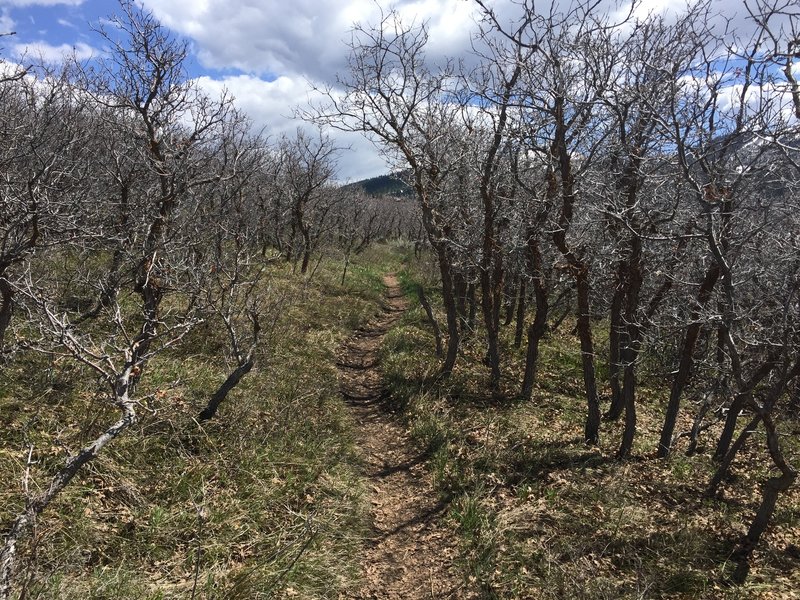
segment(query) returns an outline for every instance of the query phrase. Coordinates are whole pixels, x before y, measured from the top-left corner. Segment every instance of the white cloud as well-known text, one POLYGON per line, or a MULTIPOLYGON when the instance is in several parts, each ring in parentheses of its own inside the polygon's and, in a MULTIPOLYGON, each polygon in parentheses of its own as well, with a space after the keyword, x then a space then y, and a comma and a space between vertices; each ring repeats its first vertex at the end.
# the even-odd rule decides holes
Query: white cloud
POLYGON ((251 75, 239 75, 218 79, 203 76, 197 79, 198 85, 211 96, 217 96, 226 88, 236 100, 236 105, 247 113, 255 121, 269 124, 272 132, 282 132, 294 128, 289 126, 292 116, 293 106, 305 102, 311 96, 306 83, 302 78, 282 76, 273 81, 267 81, 251 75))
POLYGON ((80 41, 76 45, 63 44, 55 46, 43 41, 28 43, 19 43, 11 46, 12 54, 19 58, 23 57, 36 59, 40 59, 48 63, 62 63, 65 57, 74 54, 78 60, 85 60, 97 56, 101 53, 89 45, 80 41))
MULTIPOLYGON (((354 22, 373 23, 378 19, 379 11, 373 0, 351 0, 345 3, 338 0, 262 0, 206 0, 199 2, 188 0, 142 0, 165 25, 192 38, 198 44, 199 56, 204 65, 217 69, 232 68, 255 74, 305 74, 317 80, 330 80, 345 67, 347 53, 346 42, 354 22)), ((475 4, 461 0, 413 0, 399 3, 398 10, 408 22, 429 21, 431 36, 430 52, 437 54, 461 53, 468 45, 475 4)))
POLYGON ((471 37, 475 30, 475 21, 478 16, 476 3, 459 0, 414 0, 400 4, 397 8, 401 15, 408 20, 415 17, 418 23, 424 21, 428 23, 430 39, 427 51, 431 55, 439 57, 456 57, 462 55, 469 50, 471 37))
POLYGON ((3 0, 4 4, 17 7, 38 6, 54 6, 58 5, 79 6, 86 0, 3 0))
MULTIPOLYGON (((237 104, 260 125, 265 125, 270 133, 292 132, 298 124, 289 118, 297 104, 305 104, 310 93, 306 80, 335 84, 336 75, 346 72, 350 32, 356 21, 368 26, 378 23, 382 7, 385 14, 391 6, 395 6, 405 23, 428 23, 429 43, 425 53, 433 60, 449 57, 468 59, 478 13, 477 3, 468 0, 141 0, 166 26, 192 39, 201 65, 211 69, 234 70, 247 74, 218 79, 202 78, 201 84, 210 91, 227 86, 238 99, 237 104)), ((380 172, 383 162, 368 142, 354 135, 342 143, 353 145, 359 152, 351 158, 342 158, 343 177, 354 177, 370 168, 369 176, 380 172)), ((487 0, 501 23, 511 28, 518 21, 521 3, 513 0, 487 0)), ((675 15, 688 0, 642 0, 638 15, 650 11, 675 15)), ((732 17, 741 0, 715 0, 714 9, 732 17)), ((601 0, 601 7, 611 11, 625 9, 626 0, 601 0)), ((569 0, 555 0, 556 6, 567 6, 569 0)))
POLYGON ((25 70, 24 66, 18 63, 10 61, 0 60, 0 79, 7 78, 15 78, 22 74, 25 70))
MULTIPOLYGON (((219 96, 225 88, 236 100, 236 106, 243 110, 253 122, 256 129, 264 128, 265 134, 274 138, 282 134, 293 135, 298 126, 311 128, 311 126, 292 118, 294 107, 307 107, 309 101, 320 99, 320 94, 311 90, 311 87, 303 77, 282 76, 273 81, 266 81, 257 77, 248 75, 239 75, 218 79, 203 77, 197 79, 199 86, 212 97, 219 96)), ((356 180, 381 174, 387 171, 386 163, 377 154, 371 143, 359 135, 329 132, 338 147, 351 149, 342 151, 339 176, 340 181, 356 180)))
MULTIPOLYGON (((217 79, 201 78, 199 83, 212 94, 226 86, 237 99, 237 104, 259 125, 265 126, 269 134, 292 133, 299 124, 291 118, 294 107, 305 104, 314 97, 306 80, 331 83, 346 69, 350 31, 356 21, 370 26, 379 20, 380 10, 374 0, 228 0, 141 0, 163 24, 193 39, 201 64, 214 69, 235 69, 248 74, 217 79), (258 76, 277 77, 274 81, 265 81, 258 76)), ((393 3, 406 24, 428 22, 430 42, 427 52, 432 57, 462 55, 469 46, 476 4, 463 0, 400 0, 393 3)), ((386 164, 369 141, 357 134, 331 133, 339 145, 352 147, 353 151, 342 156, 340 167, 342 179, 355 179, 386 173, 386 164)), ((379 4, 388 8, 390 0, 381 0, 379 4)))
POLYGON ((8 9, 3 8, 0 14, 0 34, 5 34, 9 33, 13 31, 15 27, 15 22, 10 15, 8 9))
POLYGON ((236 68, 245 72, 263 74, 308 74, 318 78, 324 78, 341 65, 345 52, 342 41, 350 24, 348 15, 369 13, 371 4, 366 0, 355 0, 343 8, 341 3, 332 1, 295 0, 290 2, 243 0, 193 2, 189 0, 144 0, 145 4, 168 26, 193 38, 198 44, 200 60, 207 66, 214 68, 236 68))

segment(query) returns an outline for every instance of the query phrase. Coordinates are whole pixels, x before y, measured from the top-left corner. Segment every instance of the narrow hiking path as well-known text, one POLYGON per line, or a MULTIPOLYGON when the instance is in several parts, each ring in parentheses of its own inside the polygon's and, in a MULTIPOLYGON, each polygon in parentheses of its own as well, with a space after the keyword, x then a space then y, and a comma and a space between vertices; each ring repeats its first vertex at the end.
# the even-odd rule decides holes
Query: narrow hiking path
POLYGON ((407 306, 395 275, 388 275, 383 280, 387 288, 385 308, 366 327, 356 333, 342 346, 339 362, 341 392, 351 409, 356 423, 358 443, 364 458, 364 476, 368 479, 373 523, 372 537, 365 552, 361 588, 350 598, 379 599, 466 598, 470 597, 453 565, 456 549, 452 535, 442 523, 446 506, 438 500, 425 464, 425 458, 414 446, 402 424, 388 409, 379 366, 379 348, 384 334, 398 321, 407 306))

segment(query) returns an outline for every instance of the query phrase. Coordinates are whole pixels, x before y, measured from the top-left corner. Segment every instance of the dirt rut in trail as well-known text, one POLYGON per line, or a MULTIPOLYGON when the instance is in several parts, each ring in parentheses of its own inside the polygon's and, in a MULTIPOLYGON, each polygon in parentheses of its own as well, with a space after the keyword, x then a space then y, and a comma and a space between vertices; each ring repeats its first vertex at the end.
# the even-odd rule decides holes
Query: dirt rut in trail
POLYGON ((364 475, 368 478, 373 524, 373 533, 365 554, 362 570, 362 587, 350 598, 367 599, 390 599, 471 598, 462 585, 462 579, 452 566, 456 551, 453 536, 442 523, 446 507, 438 501, 423 456, 414 446, 399 420, 390 413, 379 367, 379 348, 383 336, 400 317, 407 307, 396 278, 390 274, 383 279, 387 288, 385 308, 369 325, 354 334, 342 347, 339 362, 341 392, 353 412, 357 426, 357 440, 364 457, 364 475))

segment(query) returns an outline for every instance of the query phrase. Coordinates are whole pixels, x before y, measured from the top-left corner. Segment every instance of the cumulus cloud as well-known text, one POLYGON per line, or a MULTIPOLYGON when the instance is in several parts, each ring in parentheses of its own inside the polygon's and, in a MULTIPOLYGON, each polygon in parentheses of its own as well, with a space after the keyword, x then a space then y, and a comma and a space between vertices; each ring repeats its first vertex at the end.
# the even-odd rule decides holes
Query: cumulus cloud
POLYGON ((210 96, 219 96, 225 88, 235 99, 237 107, 241 108, 254 122, 266 124, 270 133, 282 133, 294 129, 292 114, 294 105, 301 104, 311 98, 312 93, 304 79, 300 77, 281 76, 271 82, 252 75, 238 75, 217 79, 206 76, 197 78, 198 85, 210 96))
POLYGON ((77 6, 83 4, 85 0, 4 0, 4 4, 17 7, 40 6, 54 6, 58 5, 77 6))
MULTIPOLYGON (((192 39, 200 63, 206 68, 245 74, 214 79, 210 77, 201 78, 201 84, 210 92, 227 86, 237 98, 237 104, 260 125, 265 125, 270 133, 292 132, 298 123, 290 119, 294 106, 305 104, 312 94, 306 80, 335 84, 336 75, 346 71, 350 31, 354 24, 373 25, 379 21, 381 10, 394 6, 406 24, 427 22, 430 37, 426 53, 434 60, 445 57, 468 58, 478 16, 477 3, 464 0, 258 0, 140 0, 166 26, 192 39)), ((358 154, 342 161, 344 177, 354 177, 370 168, 377 169, 366 174, 373 176, 385 168, 368 142, 356 135, 342 142, 357 149, 358 154)), ((520 3, 509 0, 485 0, 496 12, 499 21, 509 27, 518 22, 520 3)), ((641 0, 637 15, 642 16, 648 12, 676 13, 687 5, 685 0, 641 0)), ((627 14, 628 0, 600 0, 607 10, 627 14)), ((714 9, 733 17, 732 5, 740 6, 740 0, 717 0, 714 9)), ((568 0, 555 0, 556 8, 570 6, 568 0)))
POLYGON ((15 57, 37 58, 47 63, 62 63, 65 57, 74 54, 78 60, 85 60, 100 55, 98 51, 86 43, 80 42, 74 45, 67 44, 53 45, 43 41, 13 44, 11 47, 12 52, 15 57))
MULTIPOLYGON (((379 9, 372 0, 354 0, 344 3, 337 0, 295 0, 291 2, 272 0, 257 2, 250 0, 206 0, 197 2, 189 0, 144 0, 144 4, 167 26, 192 38, 198 45, 200 59, 205 66, 218 69, 233 68, 256 74, 304 74, 318 80, 331 80, 345 65, 349 32, 354 22, 373 23, 379 18, 379 9)), ((460 0, 414 0, 400 3, 397 10, 410 22, 413 18, 416 22, 429 21, 431 32, 431 52, 446 54, 462 52, 469 40, 474 4, 460 0)))
MULTIPOLYGON (((298 127, 309 129, 313 126, 293 118, 294 108, 307 106, 310 101, 320 100, 321 95, 313 91, 307 80, 300 76, 281 76, 271 82, 251 75, 238 75, 217 79, 205 76, 197 79, 198 85, 210 96, 217 97, 225 90, 234 97, 236 106, 243 110, 253 122, 255 129, 263 129, 266 135, 274 138, 283 134, 292 136, 298 127)), ((370 142, 359 135, 336 132, 328 132, 334 139, 336 146, 343 149, 338 178, 342 181, 362 179, 386 172, 387 167, 370 142)))
POLYGON ((16 78, 25 72, 25 67, 18 63, 4 60, 0 60, 0 79, 9 78, 16 78))
POLYGON ((199 58, 205 66, 218 69, 232 68, 255 74, 310 74, 316 77, 336 67, 343 52, 342 40, 346 29, 341 22, 341 14, 348 12, 328 1, 318 2, 300 0, 288 3, 271 0, 256 3, 249 0, 192 2, 188 0, 145 0, 145 4, 169 27, 191 37, 198 44, 199 58))
MULTIPOLYGON (((350 30, 356 22, 371 26, 379 20, 381 10, 373 0, 294 0, 290 2, 274 0, 143 0, 143 4, 167 26, 193 40, 200 63, 209 69, 236 70, 246 74, 220 78, 203 77, 198 81, 209 93, 217 93, 225 86, 237 98, 236 103, 260 126, 265 126, 269 134, 292 133, 299 123, 291 118, 295 106, 303 106, 316 97, 306 81, 332 83, 346 68, 350 30)), ((469 46, 476 4, 462 0, 402 0, 394 3, 404 22, 420 24, 427 21, 430 33, 429 55, 436 57, 462 55, 469 46)), ((372 176, 387 171, 386 164, 369 141, 356 134, 333 133, 338 145, 353 148, 342 159, 340 177, 345 180, 372 176)))
POLYGON ((13 31, 15 27, 15 22, 10 15, 7 8, 0 11, 0 34, 5 34, 9 33, 13 31))

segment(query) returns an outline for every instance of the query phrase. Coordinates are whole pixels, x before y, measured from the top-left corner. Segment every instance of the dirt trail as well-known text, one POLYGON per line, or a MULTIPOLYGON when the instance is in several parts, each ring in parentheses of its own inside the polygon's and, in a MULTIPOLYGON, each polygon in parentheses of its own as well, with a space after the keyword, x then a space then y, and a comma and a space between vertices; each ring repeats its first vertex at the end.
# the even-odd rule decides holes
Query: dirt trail
POLYGON ((385 308, 369 325, 354 334, 342 347, 339 362, 341 391, 352 410, 357 424, 359 444, 364 456, 364 474, 369 480, 373 522, 373 536, 365 554, 361 589, 349 598, 379 599, 469 598, 462 584, 462 580, 453 567, 455 552, 453 536, 441 523, 446 506, 437 501, 423 457, 413 446, 406 431, 388 409, 379 366, 379 349, 382 337, 400 317, 406 306, 396 278, 389 274, 383 279, 387 288, 385 308))

